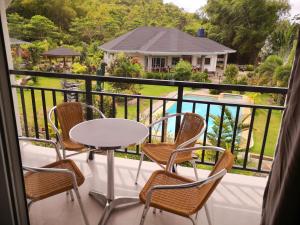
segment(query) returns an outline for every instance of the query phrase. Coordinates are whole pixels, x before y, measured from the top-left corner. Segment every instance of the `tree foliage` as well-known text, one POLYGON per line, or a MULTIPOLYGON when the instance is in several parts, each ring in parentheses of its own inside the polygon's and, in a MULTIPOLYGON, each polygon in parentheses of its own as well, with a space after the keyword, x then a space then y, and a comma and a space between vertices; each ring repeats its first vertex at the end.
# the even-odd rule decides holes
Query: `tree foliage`
POLYGON ((238 50, 239 61, 243 63, 254 63, 260 50, 264 45, 267 37, 274 29, 277 21, 281 15, 289 10, 289 5, 287 1, 259 0, 252 1, 246 0, 209 0, 204 10, 211 26, 209 27, 208 36, 234 49, 238 50))
POLYGON ((175 68, 175 72, 174 77, 175 80, 184 81, 189 81, 192 75, 192 66, 189 62, 182 60, 181 60, 176 64, 175 68))

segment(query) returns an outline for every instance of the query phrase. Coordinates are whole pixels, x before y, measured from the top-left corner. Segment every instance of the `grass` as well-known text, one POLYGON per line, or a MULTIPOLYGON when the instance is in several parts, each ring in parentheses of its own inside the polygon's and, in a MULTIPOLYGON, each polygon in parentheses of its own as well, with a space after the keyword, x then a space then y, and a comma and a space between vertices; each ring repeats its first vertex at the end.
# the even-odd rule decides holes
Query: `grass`
MULTIPOLYGON (((269 126, 264 154, 267 156, 273 157, 276 145, 281 122, 282 111, 274 110, 272 112, 269 126)), ((268 110, 260 109, 256 111, 254 123, 254 130, 253 134, 254 142, 254 146, 250 149, 254 153, 260 154, 262 147, 262 145, 266 123, 267 118, 268 110)), ((267 105, 274 104, 273 102, 272 104, 272 97, 268 94, 260 94, 253 97, 254 99, 255 104, 267 105)))

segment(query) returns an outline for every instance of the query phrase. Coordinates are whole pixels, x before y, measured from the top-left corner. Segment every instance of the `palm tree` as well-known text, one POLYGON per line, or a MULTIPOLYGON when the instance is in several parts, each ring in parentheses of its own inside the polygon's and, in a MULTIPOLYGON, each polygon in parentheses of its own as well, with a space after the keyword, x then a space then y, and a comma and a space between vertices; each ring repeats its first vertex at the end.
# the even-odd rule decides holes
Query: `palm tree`
MULTIPOLYGON (((223 121, 221 137, 220 143, 220 147, 222 147, 226 149, 230 149, 232 144, 234 131, 235 127, 235 115, 230 111, 228 107, 225 107, 223 121)), ((250 114, 246 114, 248 115, 240 115, 238 121, 236 132, 236 136, 234 142, 234 152, 237 153, 241 151, 242 150, 240 146, 241 137, 242 131, 248 130, 250 125, 249 124, 249 123, 245 121, 249 118, 250 114)), ((214 115, 210 115, 210 117, 213 121, 213 125, 211 129, 212 130, 207 133, 207 137, 210 143, 211 144, 215 146, 218 144, 218 139, 220 128, 221 116, 214 115)))

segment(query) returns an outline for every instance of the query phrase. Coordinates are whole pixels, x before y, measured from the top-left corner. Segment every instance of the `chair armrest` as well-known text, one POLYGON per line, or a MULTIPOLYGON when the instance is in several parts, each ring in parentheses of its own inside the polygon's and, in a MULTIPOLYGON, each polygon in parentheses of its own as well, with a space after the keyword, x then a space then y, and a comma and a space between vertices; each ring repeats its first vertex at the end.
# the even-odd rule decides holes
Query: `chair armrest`
POLYGON ((74 188, 78 188, 78 186, 75 174, 73 171, 66 169, 54 168, 36 167, 32 167, 23 165, 23 170, 24 170, 35 173, 39 172, 52 173, 59 173, 66 174, 72 177, 72 181, 74 188))
POLYGON ((146 206, 149 206, 150 205, 152 196, 155 191, 164 190, 174 190, 190 188, 197 187, 199 188, 218 179, 222 178, 227 172, 227 171, 228 170, 224 169, 209 177, 204 180, 187 183, 175 185, 156 185, 154 186, 148 191, 146 201, 146 206))
POLYGON ((25 137, 21 136, 22 137, 17 138, 21 141, 33 142, 37 142, 41 143, 50 144, 54 146, 56 153, 60 161, 63 158, 61 157, 57 143, 51 140, 43 139, 33 138, 29 137, 25 137))
POLYGON ((196 150, 202 149, 203 150, 212 150, 220 152, 224 152, 225 150, 225 149, 221 147, 211 146, 195 146, 197 147, 183 148, 178 148, 172 152, 170 156, 166 167, 166 171, 172 172, 171 171, 174 164, 174 159, 175 161, 176 156, 178 153, 187 152, 192 152, 196 150))
POLYGON ((87 108, 89 108, 97 112, 98 114, 99 112, 100 118, 106 118, 106 116, 97 108, 95 106, 89 105, 85 103, 80 103, 87 108))
POLYGON ((157 124, 158 124, 169 119, 170 118, 184 115, 186 113, 175 113, 177 114, 172 114, 161 118, 158 120, 154 122, 149 125, 148 124, 148 128, 150 128, 157 124))

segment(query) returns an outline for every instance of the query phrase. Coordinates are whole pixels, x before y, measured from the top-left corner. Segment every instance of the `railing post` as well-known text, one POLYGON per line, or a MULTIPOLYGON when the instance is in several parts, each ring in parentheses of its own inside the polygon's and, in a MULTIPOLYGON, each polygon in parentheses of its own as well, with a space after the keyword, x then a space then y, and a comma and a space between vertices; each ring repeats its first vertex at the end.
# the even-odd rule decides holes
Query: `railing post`
MULTIPOLYGON (((86 96, 85 100, 87 105, 93 105, 92 95, 91 90, 92 92, 92 83, 91 79, 86 79, 85 82, 85 92, 86 96)), ((89 120, 93 119, 93 113, 92 109, 88 107, 87 110, 87 120, 89 120)), ((89 155, 89 160, 93 160, 94 158, 94 152, 90 152, 89 155)))
MULTIPOLYGON (((177 108, 176 113, 182 113, 182 109, 183 97, 183 93, 184 87, 182 86, 178 86, 177 101, 177 108)), ((180 128, 181 118, 182 117, 176 117, 175 135, 175 139, 178 133, 180 128)))

